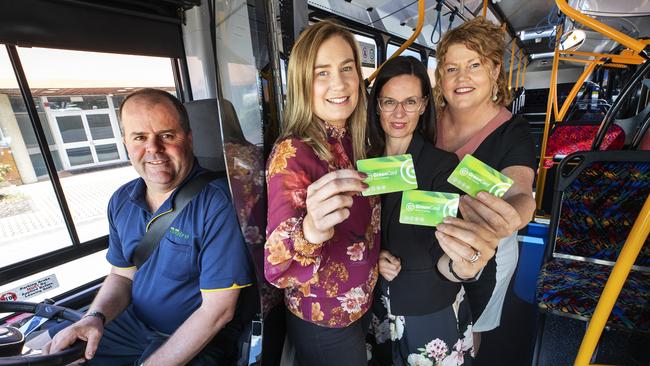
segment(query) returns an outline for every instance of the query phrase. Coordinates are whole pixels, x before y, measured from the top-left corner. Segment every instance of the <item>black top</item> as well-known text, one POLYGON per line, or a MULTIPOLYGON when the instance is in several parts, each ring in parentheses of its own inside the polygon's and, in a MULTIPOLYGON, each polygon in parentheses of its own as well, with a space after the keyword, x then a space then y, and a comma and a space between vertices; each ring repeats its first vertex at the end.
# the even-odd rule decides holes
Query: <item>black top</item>
MULTIPOLYGON (((499 171, 511 166, 526 166, 535 170, 537 167, 534 141, 531 134, 528 122, 522 116, 514 115, 511 119, 505 122, 484 139, 472 155, 478 159, 499 171)), ((496 284, 496 254, 484 268, 478 281, 464 284, 467 293, 474 321, 478 319, 487 305, 496 284)))
MULTIPOLYGON (((424 315, 443 309, 454 302, 461 285, 447 280, 436 269, 437 262, 443 253, 434 234, 436 229, 432 227, 400 224, 399 219, 402 192, 397 192, 382 196, 382 247, 401 259, 402 270, 393 281, 388 282, 380 275, 378 288, 385 294, 390 290, 390 304, 392 315, 424 315)), ((516 115, 487 136, 472 155, 489 165, 500 171, 507 167, 518 165, 536 168, 534 144, 527 121, 516 115)), ((416 132, 407 150, 413 157, 419 190, 424 190, 459 193, 464 194, 446 181, 448 177, 459 162, 456 155, 434 147, 416 132)), ((478 281, 464 284, 474 320, 478 319, 487 305, 496 284, 496 255, 486 265, 478 281)))
MULTIPOLYGON (((380 288, 385 295, 389 286, 391 313, 397 315, 425 315, 442 309, 453 303, 461 284, 449 281, 436 270, 437 262, 443 253, 434 234, 436 229, 432 227, 404 224, 399 223, 402 192, 396 192, 382 196, 382 217, 381 228, 382 240, 381 247, 401 259, 401 271, 393 281, 389 282, 380 276, 379 281, 380 288)), ((457 189, 447 182, 447 178, 458 164, 458 160, 455 154, 444 151, 435 147, 416 132, 413 136, 407 151, 413 158, 419 190, 459 193, 457 189)))
POLYGON ((535 144, 531 134, 528 122, 522 116, 514 115, 511 119, 507 121, 500 126, 489 135, 483 141, 472 155, 483 162, 500 171, 508 167, 517 165, 530 167, 535 170, 537 167, 536 161, 535 144))

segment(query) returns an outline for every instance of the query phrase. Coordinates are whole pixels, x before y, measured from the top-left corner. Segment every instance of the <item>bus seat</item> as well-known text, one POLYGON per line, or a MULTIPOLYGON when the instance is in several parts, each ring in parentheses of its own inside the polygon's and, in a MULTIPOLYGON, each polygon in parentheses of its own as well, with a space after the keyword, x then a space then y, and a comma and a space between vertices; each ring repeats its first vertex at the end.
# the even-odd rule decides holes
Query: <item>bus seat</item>
POLYGON ((219 112, 217 99, 203 99, 184 103, 188 113, 190 125, 192 132, 194 154, 201 166, 212 171, 222 172, 226 171, 222 142, 222 136, 219 121, 219 112))
MULTIPOLYGON (((550 134, 547 145, 546 156, 551 158, 544 159, 544 167, 548 169, 552 167, 554 163, 553 159, 556 155, 565 156, 578 151, 589 151, 600 127, 600 124, 596 124, 575 122, 562 122, 556 124, 550 134)), ((625 131, 619 126, 615 124, 610 127, 605 136, 601 145, 600 150, 618 150, 624 147, 625 141, 625 131)))
POLYGON ((631 117, 623 119, 617 119, 613 122, 624 130, 625 137, 625 141, 624 143, 627 147, 631 144, 638 130, 650 117, 650 103, 645 108, 635 115, 631 117))
MULTIPOLYGON (((203 99, 184 103, 187 110, 192 133, 194 154, 201 166, 212 171, 226 172, 226 164, 224 153, 222 136, 221 121, 225 130, 226 141, 237 139, 243 139, 243 134, 232 103, 226 100, 222 100, 223 120, 219 118, 219 108, 217 99, 203 99)), ((227 364, 247 365, 250 353, 255 353, 251 339, 256 334, 254 322, 260 312, 260 300, 257 282, 254 285, 241 289, 237 304, 234 318, 215 337, 211 342, 219 344, 220 349, 224 351, 223 357, 228 360, 227 364)), ((229 183, 233 184, 230 176, 229 183)), ((254 266, 252 259, 250 264, 254 266)))
MULTIPOLYGON (((592 316, 604 286, 632 227, 650 191, 650 151, 594 151, 573 154, 563 160, 558 168, 551 221, 548 251, 537 281, 536 297, 543 325, 543 311, 588 321, 592 316)), ((608 322, 609 327, 650 333, 650 238, 647 239, 619 296, 608 322)), ((538 330, 538 345, 542 333, 538 330)))
POLYGON ((648 130, 647 128, 643 136, 643 137, 640 142, 638 149, 641 150, 650 150, 650 127, 648 130))

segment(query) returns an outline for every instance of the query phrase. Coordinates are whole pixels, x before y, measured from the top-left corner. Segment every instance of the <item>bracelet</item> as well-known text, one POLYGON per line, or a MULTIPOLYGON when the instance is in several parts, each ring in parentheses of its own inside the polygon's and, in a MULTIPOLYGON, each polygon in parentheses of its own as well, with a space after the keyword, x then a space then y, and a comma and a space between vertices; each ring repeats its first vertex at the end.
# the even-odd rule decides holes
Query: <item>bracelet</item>
POLYGON ((102 312, 98 311, 93 311, 86 314, 82 317, 82 319, 88 317, 96 317, 102 320, 102 325, 105 325, 106 323, 106 317, 102 312))
POLYGON ((453 277, 461 282, 468 283, 474 282, 478 280, 477 279, 476 276, 475 276, 471 278, 463 278, 458 275, 453 269, 453 262, 450 257, 450 259, 448 265, 449 272, 451 273, 453 277))

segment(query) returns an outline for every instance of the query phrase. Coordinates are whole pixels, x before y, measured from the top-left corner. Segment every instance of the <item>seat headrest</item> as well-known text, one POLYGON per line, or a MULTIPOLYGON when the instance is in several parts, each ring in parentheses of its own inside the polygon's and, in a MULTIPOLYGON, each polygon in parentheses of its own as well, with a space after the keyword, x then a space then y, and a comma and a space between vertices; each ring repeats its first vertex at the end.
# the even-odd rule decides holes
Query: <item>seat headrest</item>
POLYGON ((217 99, 203 99, 184 103, 188 113, 193 140, 193 152, 199 163, 203 167, 210 170, 218 172, 226 172, 226 167, 223 149, 222 137, 217 99))

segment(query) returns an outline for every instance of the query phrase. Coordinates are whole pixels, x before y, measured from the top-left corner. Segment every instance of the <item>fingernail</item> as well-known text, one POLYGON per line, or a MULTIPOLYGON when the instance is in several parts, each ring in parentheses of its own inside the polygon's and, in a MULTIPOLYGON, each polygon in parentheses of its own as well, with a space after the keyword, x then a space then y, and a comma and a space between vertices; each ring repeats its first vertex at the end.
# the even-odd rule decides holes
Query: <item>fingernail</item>
POLYGON ((367 178, 369 176, 366 173, 362 172, 358 172, 360 177, 363 179, 367 178))
MULTIPOLYGON (((453 220, 448 217, 446 217, 443 219, 443 223, 448 224, 450 224, 453 220)), ((443 228, 444 230, 444 227, 443 228)))
POLYGON ((364 182, 360 183, 362 184, 362 188, 366 189, 367 188, 370 186, 366 183, 364 182))

